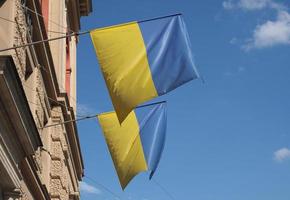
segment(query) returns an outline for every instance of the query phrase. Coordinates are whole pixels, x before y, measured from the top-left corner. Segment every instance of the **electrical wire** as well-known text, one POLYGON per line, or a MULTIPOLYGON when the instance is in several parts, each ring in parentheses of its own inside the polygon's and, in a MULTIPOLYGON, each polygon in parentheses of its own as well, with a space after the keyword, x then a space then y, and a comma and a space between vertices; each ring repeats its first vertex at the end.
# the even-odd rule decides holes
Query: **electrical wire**
MULTIPOLYGON (((37 12, 30 8, 21 4, 21 7, 33 13, 38 16, 42 17, 44 20, 46 17, 37 12)), ((55 22, 52 20, 48 19, 49 23, 50 21, 51 23, 56 25, 64 29, 66 30, 64 31, 70 30, 68 31, 75 32, 73 31, 67 27, 64 26, 59 24, 60 23, 55 22)), ((66 34, 65 32, 64 34, 66 34)))
POLYGON ((1 19, 8 22, 18 24, 16 22, 9 19, 5 18, 1 16, 0 15, 0 19, 1 19))
MULTIPOLYGON (((16 22, 0 16, 0 19, 4 20, 11 23, 17 24, 16 22)), ((54 102, 65 106, 66 105, 59 103, 61 102, 58 102, 51 98, 47 96, 47 98, 51 100, 51 101, 55 101, 54 102)), ((78 104, 77 100, 73 97, 69 95, 70 99, 73 99, 71 100, 75 101, 76 104, 78 104)), ((51 32, 58 33, 67 34, 65 33, 55 31, 48 31, 51 32)), ((64 90, 64 89, 60 84, 59 86, 64 90)), ((43 71, 44 69, 47 74, 47 71, 43 68, 43 71)), ((30 8, 25 7, 28 9, 30 8)), ((28 86, 25 87, 29 88, 28 86)), ((80 114, 79 116, 81 116, 80 114)))
MULTIPOLYGON (((78 105, 79 104, 77 100, 72 96, 68 94, 67 94, 70 99, 71 100, 72 100, 78 105)), ((44 67, 40 67, 40 70, 41 68, 44 72, 49 74, 49 73, 44 67)), ((65 90, 59 83, 59 87, 63 90, 65 91, 65 90)), ((84 115, 83 115, 79 115, 77 116, 84 117, 84 115)), ((91 115, 93 113, 86 113, 91 115)))
POLYGON ((163 186, 158 182, 157 182, 155 178, 150 179, 166 194, 171 200, 176 200, 170 192, 163 186))
MULTIPOLYGON (((0 19, 11 23, 17 24, 15 21, 5 18, 1 16, 0 15, 0 19)), ((65 34, 66 36, 67 33, 55 31, 53 30, 47 30, 47 32, 57 33, 61 34, 65 34)))
MULTIPOLYGON (((43 18, 44 20, 45 18, 46 17, 37 12, 33 10, 28 7, 21 4, 21 7, 28 10, 29 11, 43 18)), ((75 32, 67 27, 64 26, 59 24, 60 23, 55 22, 52 20, 49 19, 47 20, 54 24, 65 29, 65 30, 69 30, 71 33, 75 33, 75 32)), ((61 33, 67 35, 67 33, 64 33, 55 31, 51 31, 49 32, 57 33, 61 33)), ((71 99, 75 101, 76 104, 77 102, 77 101, 74 97, 70 96, 71 99)), ((60 85, 59 85, 60 87, 62 86, 60 85)), ((62 88, 63 90, 65 89, 63 88, 62 88)))
MULTIPOLYGON (((41 92, 34 89, 29 86, 25 85, 27 84, 22 83, 22 85, 28 89, 30 89, 32 91, 36 92, 40 92, 40 95, 46 96, 48 100, 49 100, 56 103, 57 104, 64 107, 64 108, 68 107, 66 105, 57 101, 52 98, 51 98, 44 92, 41 93, 41 92)), ((81 117, 85 117, 85 115, 80 115, 76 114, 76 116, 81 117)))
MULTIPOLYGON (((34 105, 38 106, 42 106, 42 105, 34 102, 27 99, 27 102, 34 105)), ((63 112, 58 111, 54 110, 50 110, 51 112, 63 114, 63 112)), ((38 127, 39 129, 43 129, 43 127, 38 127)))
POLYGON ((121 200, 120 196, 119 196, 107 187, 93 179, 87 176, 84 177, 86 178, 91 181, 91 182, 100 186, 113 196, 117 199, 121 200))

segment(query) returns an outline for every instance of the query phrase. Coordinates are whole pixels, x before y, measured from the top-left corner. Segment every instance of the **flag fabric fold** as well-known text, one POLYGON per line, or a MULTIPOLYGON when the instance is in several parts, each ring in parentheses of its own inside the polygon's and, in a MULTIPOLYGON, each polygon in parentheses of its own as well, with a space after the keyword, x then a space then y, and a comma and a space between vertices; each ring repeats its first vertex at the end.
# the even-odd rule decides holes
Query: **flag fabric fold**
POLYGON ((174 16, 139 22, 135 22, 104 28, 94 30, 90 32, 91 37, 108 90, 112 100, 113 105, 119 121, 122 122, 134 108, 141 104, 158 96, 165 94, 170 91, 193 79, 198 78, 198 73, 195 68, 189 39, 185 24, 181 15, 174 16))
POLYGON ((121 125, 119 122, 115 112, 105 113, 98 115, 98 119, 108 146, 121 186, 124 189, 134 176, 143 171, 150 171, 150 178, 152 177, 158 165, 164 146, 166 130, 166 104, 162 103, 163 104, 158 104, 135 109, 128 116, 121 125))

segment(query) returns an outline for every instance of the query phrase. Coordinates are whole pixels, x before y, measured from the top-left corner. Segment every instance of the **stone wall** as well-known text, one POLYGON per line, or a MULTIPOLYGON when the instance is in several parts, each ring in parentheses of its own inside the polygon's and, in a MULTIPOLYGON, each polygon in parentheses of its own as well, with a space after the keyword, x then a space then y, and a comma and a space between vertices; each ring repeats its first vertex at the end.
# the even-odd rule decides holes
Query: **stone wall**
MULTIPOLYGON (((66 130, 64 125, 55 126, 43 129, 44 126, 59 123, 65 120, 64 119, 62 105, 51 101, 47 95, 43 77, 43 70, 41 65, 42 61, 38 59, 37 53, 29 46, 10 51, 20 79, 36 125, 38 129, 43 145, 43 147, 38 149, 32 157, 34 162, 32 169, 36 171, 37 176, 48 192, 52 200, 70 200, 70 194, 76 194, 77 189, 72 182, 78 182, 75 171, 71 155, 70 145, 66 134, 66 130)), ((29 30, 26 18, 28 11, 24 9, 21 4, 21 0, 5 0, 14 6, 10 8, 14 13, 14 22, 13 45, 17 46, 25 44, 33 40, 30 37, 29 30)), ((3 200, 30 200, 35 199, 34 195, 29 187, 31 186, 23 180, 21 187, 16 193, 4 193, 3 200)), ((35 26, 34 29, 38 28, 40 32, 40 28, 35 26)), ((22 174, 24 178, 27 174, 22 174)), ((76 199, 79 199, 78 195, 76 195, 76 199)), ((0 200, 1 200, 1 190, 0 193, 0 200)))
MULTIPOLYGON (((50 177, 51 175, 50 185, 50 189, 51 197, 57 199, 68 199, 68 185, 67 178, 68 174, 66 172, 66 166, 65 162, 66 158, 65 157, 64 152, 67 148, 67 144, 64 137, 64 131, 62 127, 64 125, 54 126, 51 137, 52 138, 51 143, 51 152, 52 156, 51 163, 51 170, 50 177)), ((54 123, 59 123, 62 121, 61 117, 57 113, 53 113, 53 118, 52 118, 54 123)), ((60 111, 60 108, 54 108, 54 111, 60 111)))
MULTIPOLYGON (((22 45, 27 43, 27 25, 23 7, 21 5, 21 0, 15 0, 15 9, 14 7, 15 13, 15 19, 14 32, 15 30, 14 39, 14 46, 17 46, 22 45)), ((19 48, 14 51, 12 55, 15 63, 16 64, 20 79, 24 82, 25 77, 26 67, 26 47, 22 47, 24 48, 19 48)))

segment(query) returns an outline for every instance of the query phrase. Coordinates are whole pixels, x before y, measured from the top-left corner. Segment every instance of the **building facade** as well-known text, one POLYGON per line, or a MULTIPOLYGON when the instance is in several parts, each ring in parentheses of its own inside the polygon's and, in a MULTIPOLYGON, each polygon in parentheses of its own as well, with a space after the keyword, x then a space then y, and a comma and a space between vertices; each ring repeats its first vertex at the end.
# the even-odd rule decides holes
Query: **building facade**
MULTIPOLYGON (((79 184, 84 174, 84 166, 81 153, 76 124, 73 120, 76 118, 76 48, 78 41, 77 35, 61 39, 0 52, 0 200, 80 200, 79 184), (72 122, 61 124, 65 121, 73 121, 72 122)), ((20 46, 25 44, 57 37, 61 37, 80 30, 80 17, 88 15, 92 10, 92 0, 0 0, 0 50, 6 48, 20 46)))

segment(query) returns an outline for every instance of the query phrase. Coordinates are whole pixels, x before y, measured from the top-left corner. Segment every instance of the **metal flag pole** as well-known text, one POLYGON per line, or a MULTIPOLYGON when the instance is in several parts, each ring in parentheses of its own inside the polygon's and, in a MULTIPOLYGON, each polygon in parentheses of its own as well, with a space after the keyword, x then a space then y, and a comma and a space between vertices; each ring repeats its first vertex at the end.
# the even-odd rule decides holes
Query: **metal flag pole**
MULTIPOLYGON (((82 121, 83 120, 95 118, 99 115, 101 114, 94 114, 96 115, 91 115, 87 116, 72 120, 65 121, 60 123, 48 125, 40 128, 42 129, 55 126, 66 124, 72 122, 82 121)), ((150 106, 160 104, 166 103, 166 101, 159 101, 161 102, 156 102, 152 103, 139 106, 135 107, 137 108, 141 108, 150 106)), ((112 112, 114 112, 113 110, 112 112)))
MULTIPOLYGON (((41 43, 53 41, 57 40, 62 39, 73 36, 78 36, 87 34, 94 30, 98 29, 97 27, 96 29, 86 30, 88 31, 76 32, 72 32, 74 33, 67 34, 64 36, 57 37, 53 38, 46 39, 33 42, 11 47, 2 49, 0 49, 0 52, 2 52, 15 49, 21 48, 25 47, 30 46, 41 43)), ((176 13, 178 14, 175 14, 164 16, 148 19, 137 21, 139 23, 147 22, 148 21, 156 20, 165 18, 172 17, 180 15, 183 15, 180 13, 176 13)), ((113 26, 109 26, 107 27, 101 28, 99 29, 104 29, 112 27, 113 26)), ((129 23, 125 23, 123 24, 119 24, 122 25, 126 25, 129 23)))
POLYGON ((166 18, 177 16, 182 15, 182 13, 178 13, 174 14, 163 16, 153 18, 149 19, 141 20, 137 22, 140 23, 156 20, 166 18))
POLYGON ((62 39, 73 36, 77 36, 87 34, 91 31, 83 31, 85 32, 81 32, 68 34, 67 35, 53 38, 46 39, 33 42, 24 44, 22 45, 12 47, 3 49, 0 49, 0 52, 2 52, 15 49, 21 48, 37 44, 51 41, 62 39))
POLYGON ((42 129, 55 126, 60 125, 66 124, 72 122, 80 121, 93 118, 97 117, 99 115, 95 114, 97 115, 93 115, 79 118, 74 120, 70 120, 55 124, 48 125, 40 128, 42 128, 42 129))

